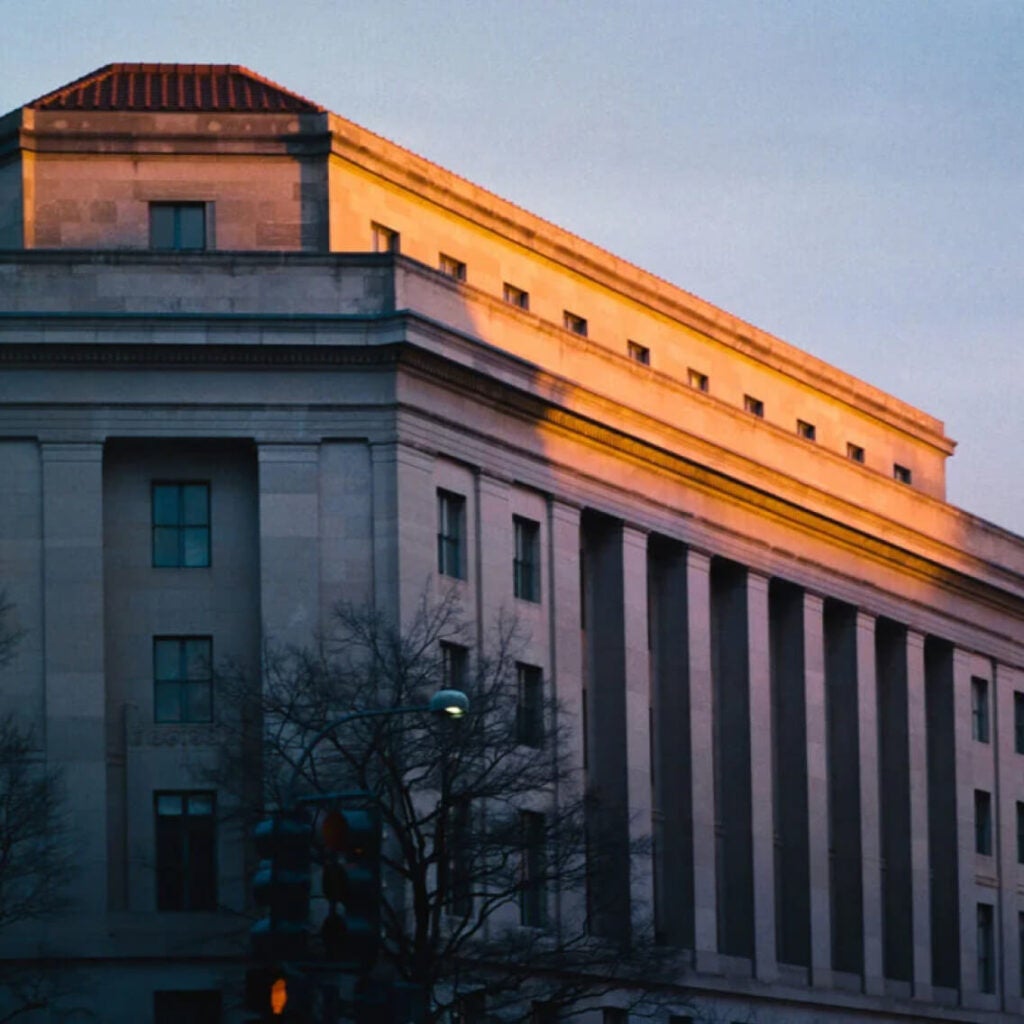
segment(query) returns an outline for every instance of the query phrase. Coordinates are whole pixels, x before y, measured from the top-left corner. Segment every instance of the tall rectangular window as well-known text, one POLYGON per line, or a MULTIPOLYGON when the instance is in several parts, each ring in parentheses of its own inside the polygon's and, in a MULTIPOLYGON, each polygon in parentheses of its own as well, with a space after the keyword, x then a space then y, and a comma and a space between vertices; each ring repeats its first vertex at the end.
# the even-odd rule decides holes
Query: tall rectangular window
POLYGON ((525 926, 541 928, 545 926, 547 918, 546 853, 546 831, 544 814, 524 810, 520 816, 522 851, 521 856, 520 923, 525 926))
POLYGON ((975 846, 977 854, 992 855, 992 819, 991 796, 988 792, 980 790, 974 790, 975 818, 975 846))
POLYGON ((153 641, 154 685, 154 718, 157 723, 203 723, 212 721, 212 639, 208 636, 191 636, 187 637, 156 637, 153 641))
POLYGON ((465 690, 468 676, 468 651, 466 647, 457 644, 441 641, 441 653, 442 687, 448 689, 465 690))
POLYGON ((203 250, 207 247, 206 235, 206 204, 201 202, 154 202, 149 204, 150 248, 157 250, 183 251, 192 250, 203 250))
POLYGON ((398 231, 373 221, 371 225, 372 247, 374 252, 381 253, 396 253, 400 251, 400 236, 398 231))
POLYGON ((513 517, 515 547, 514 564, 514 597, 537 603, 540 599, 540 547, 539 543, 540 529, 538 522, 519 516, 513 517))
POLYGON ((995 958, 993 921, 994 917, 992 904, 977 903, 977 982, 979 990, 984 993, 993 993, 995 989, 995 958))
POLYGON ((1014 692, 1014 739, 1015 751, 1019 754, 1024 754, 1024 693, 1018 692, 1014 692))
POLYGON ((437 493, 438 513, 438 572, 442 575, 461 579, 465 578, 464 556, 465 546, 465 497, 440 489, 437 493))
POLYGON ((977 676, 971 678, 972 708, 972 735, 974 740, 983 743, 988 743, 990 735, 989 720, 989 699, 988 680, 977 676))
POLYGON ((203 911, 216 909, 217 898, 214 794, 210 792, 157 792, 155 796, 157 909, 163 911, 203 911))
POLYGON ((1017 860, 1018 864, 1024 864, 1024 802, 1016 801, 1016 818, 1017 860))
POLYGON ((517 663, 517 690, 516 735, 517 742, 523 745, 536 748, 542 746, 544 733, 544 708, 543 677, 540 667, 517 663))
POLYGON ((448 913, 462 917, 468 916, 472 910, 472 866, 470 846, 470 803, 464 799, 457 799, 448 805, 445 821, 446 836, 444 865, 446 869, 444 903, 448 913))
POLYGON ((170 567, 208 567, 210 562, 210 484, 205 482, 153 482, 151 490, 152 565, 159 568, 170 567))

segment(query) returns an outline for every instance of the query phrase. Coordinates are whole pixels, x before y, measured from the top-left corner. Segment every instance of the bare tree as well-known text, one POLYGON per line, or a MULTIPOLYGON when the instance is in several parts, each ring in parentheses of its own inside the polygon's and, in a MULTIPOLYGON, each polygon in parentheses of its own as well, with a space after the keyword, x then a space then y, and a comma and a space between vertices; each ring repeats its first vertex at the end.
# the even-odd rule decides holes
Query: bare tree
MULTIPOLYGON (((588 867, 599 861, 604 843, 596 824, 605 819, 584 791, 579 766, 572 763, 565 713, 539 690, 525 695, 518 663, 523 640, 514 621, 498 621, 484 650, 475 650, 457 601, 450 595, 434 605, 424 600, 412 623, 400 631, 372 609, 342 605, 336 611, 333 631, 315 649, 268 653, 259 689, 240 678, 220 683, 239 742, 225 743, 216 779, 220 787, 233 783, 240 805, 254 817, 261 811, 256 789, 279 807, 289 800, 289 780, 309 741, 329 722, 354 709, 391 709, 423 704, 443 685, 467 690, 472 712, 458 721, 419 714, 357 718, 325 736, 301 770, 301 793, 322 793, 355 789, 373 794, 381 809, 385 832, 381 970, 427 993, 428 1018, 471 1016, 480 1005, 508 1020, 569 1013, 613 993, 632 1008, 685 1002, 669 952, 651 942, 646 929, 630 929, 629 911, 597 938, 588 925, 588 867)), ((632 843, 620 868, 628 873, 631 859, 649 857, 648 843, 632 843)))
MULTIPOLYGON (((23 923, 56 915, 68 908, 66 888, 73 869, 61 772, 42 761, 34 731, 11 710, 0 715, 0 934, 23 923)), ((39 969, 32 962, 0 960, 0 1024, 5 1024, 26 1013, 46 1008, 67 989, 66 980, 39 969)), ((0 671, 15 659, 17 646, 24 633, 14 623, 14 608, 0 591, 0 671)))

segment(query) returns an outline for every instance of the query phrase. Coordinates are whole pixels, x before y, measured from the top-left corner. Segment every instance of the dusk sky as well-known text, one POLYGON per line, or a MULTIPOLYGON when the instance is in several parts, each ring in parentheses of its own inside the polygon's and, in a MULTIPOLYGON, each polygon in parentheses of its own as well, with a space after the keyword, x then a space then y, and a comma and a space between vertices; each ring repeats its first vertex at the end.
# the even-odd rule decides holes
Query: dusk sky
POLYGON ((0 0, 0 112, 9 111, 108 62, 238 62, 944 420, 959 449, 948 464, 950 501, 1024 535, 1024 356, 1021 352, 1024 300, 1024 0, 792 0, 758 3, 751 0, 592 0, 431 0, 243 0, 162 0, 0 0))

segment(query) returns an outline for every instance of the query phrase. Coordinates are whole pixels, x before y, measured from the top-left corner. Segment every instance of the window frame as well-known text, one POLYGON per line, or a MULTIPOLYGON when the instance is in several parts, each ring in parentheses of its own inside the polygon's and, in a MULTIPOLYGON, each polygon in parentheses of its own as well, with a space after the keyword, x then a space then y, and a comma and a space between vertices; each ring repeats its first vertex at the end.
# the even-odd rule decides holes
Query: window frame
POLYGON ((975 853, 984 856, 992 856, 993 839, 992 801, 991 792, 979 789, 974 789, 974 815, 975 853))
POLYGON ((439 487, 436 492, 437 498, 437 561, 439 574, 454 579, 466 579, 466 496, 439 487))
POLYGON ((513 568, 513 593, 516 598, 533 603, 540 603, 541 595, 540 522, 514 514, 513 519, 514 549, 513 568))
POLYGON ((212 564, 212 489, 210 480, 180 480, 152 479, 150 485, 151 567, 158 569, 197 569, 210 568, 212 564), (170 488, 176 489, 176 521, 167 523, 157 523, 158 509, 157 490, 170 488), (205 492, 205 517, 203 521, 189 522, 186 507, 186 488, 202 487, 205 492), (159 536, 158 531, 175 531, 176 560, 172 562, 158 561, 159 536), (205 561, 189 562, 187 558, 188 552, 188 541, 190 532, 202 532, 205 538, 205 561))
POLYGON ((893 462, 893 479, 897 482, 908 486, 912 485, 913 479, 912 469, 904 465, 893 462))
POLYGON ((376 221, 371 221, 371 230, 372 252, 380 254, 396 254, 400 252, 400 233, 396 230, 376 221))
POLYGON ((627 340, 627 355, 631 360, 640 365, 649 366, 651 362, 651 352, 649 347, 633 340, 627 340))
POLYGON ((851 442, 847 442, 847 458, 851 461, 859 465, 865 465, 865 451, 864 447, 851 442))
POLYGON ((709 376, 706 374, 691 367, 687 371, 687 382, 688 386, 700 392, 705 394, 709 393, 709 376))
POLYGON ((989 744, 991 735, 990 716, 989 682, 986 678, 979 676, 971 676, 971 705, 972 739, 976 742, 989 744))
POLYGON ((209 249, 210 230, 209 217, 210 203, 206 201, 186 200, 153 200, 148 203, 149 239, 149 250, 159 252, 203 252, 209 249), (186 244, 182 236, 187 227, 183 222, 183 214, 199 212, 201 223, 201 244, 186 244), (159 244, 156 236, 166 230, 166 226, 155 224, 155 218, 164 211, 168 211, 171 215, 169 243, 159 244))
POLYGON ((530 305, 530 299, 529 292, 508 282, 503 282, 503 301, 510 305, 525 311, 529 311, 530 305))
POLYGON ((544 744, 545 722, 545 699, 543 670, 538 666, 517 661, 516 666, 517 700, 516 709, 516 742, 520 745, 540 750, 544 744))
POLYGON ((440 643, 440 648, 442 689, 448 689, 465 691, 469 674, 469 649, 465 645, 443 640, 440 643))
POLYGON ((441 252, 439 256, 438 268, 440 273, 453 280, 462 283, 466 282, 467 276, 467 267, 466 263, 448 254, 441 252))
POLYGON ((801 419, 797 419, 796 433, 803 439, 812 442, 816 442, 816 428, 814 424, 801 419))
POLYGON ((519 813, 520 853, 519 916, 521 927, 545 929, 548 922, 548 888, 546 882, 547 865, 546 816, 541 812, 522 809, 519 813))
POLYGON ((176 725, 209 724, 214 721, 213 652, 213 636, 208 634, 178 635, 161 635, 153 635, 153 721, 159 725, 176 725), (178 658, 179 676, 160 677, 160 657, 157 645, 174 643, 178 646, 178 658), (159 695, 160 687, 173 687, 178 689, 177 705, 180 716, 175 718, 160 717, 161 700, 159 695), (188 644, 205 643, 207 650, 205 657, 205 676, 190 676, 190 663, 188 644), (206 705, 209 717, 191 717, 186 711, 193 705, 188 696, 191 688, 201 686, 206 689, 206 705))
POLYGON ((980 901, 977 905, 977 926, 976 939, 977 967, 977 980, 978 990, 985 994, 993 994, 995 990, 994 906, 980 901))
POLYGON ((764 401, 749 394, 744 394, 744 411, 757 418, 764 419, 764 401))
POLYGON ((563 328, 568 331, 580 337, 588 337, 588 322, 586 318, 566 309, 563 312, 563 328))
POLYGON ((216 911, 217 907, 218 879, 216 812, 216 792, 207 790, 156 790, 154 794, 155 903, 157 911, 175 913, 216 911), (176 799, 181 801, 179 814, 161 814, 161 800, 176 799), (192 812, 191 803, 208 799, 209 812, 192 812), (200 846, 198 856, 206 858, 208 862, 197 868, 195 846, 202 841, 206 843, 206 851, 200 846), (161 827, 161 820, 180 822, 177 838, 171 834, 171 826, 161 827), (180 850, 168 851, 167 846, 179 845, 180 850), (199 832, 208 833, 200 839, 196 839, 199 832))

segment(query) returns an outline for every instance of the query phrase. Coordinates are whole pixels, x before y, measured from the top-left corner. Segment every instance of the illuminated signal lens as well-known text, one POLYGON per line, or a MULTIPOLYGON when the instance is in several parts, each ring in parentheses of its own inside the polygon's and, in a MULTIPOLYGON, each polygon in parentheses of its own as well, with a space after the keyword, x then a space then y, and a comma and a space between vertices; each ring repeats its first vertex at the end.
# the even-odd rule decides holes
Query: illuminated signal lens
POLYGON ((274 982, 270 991, 270 1005, 273 1016, 280 1016, 283 1012, 288 1002, 287 983, 286 979, 282 977, 278 977, 274 982))

